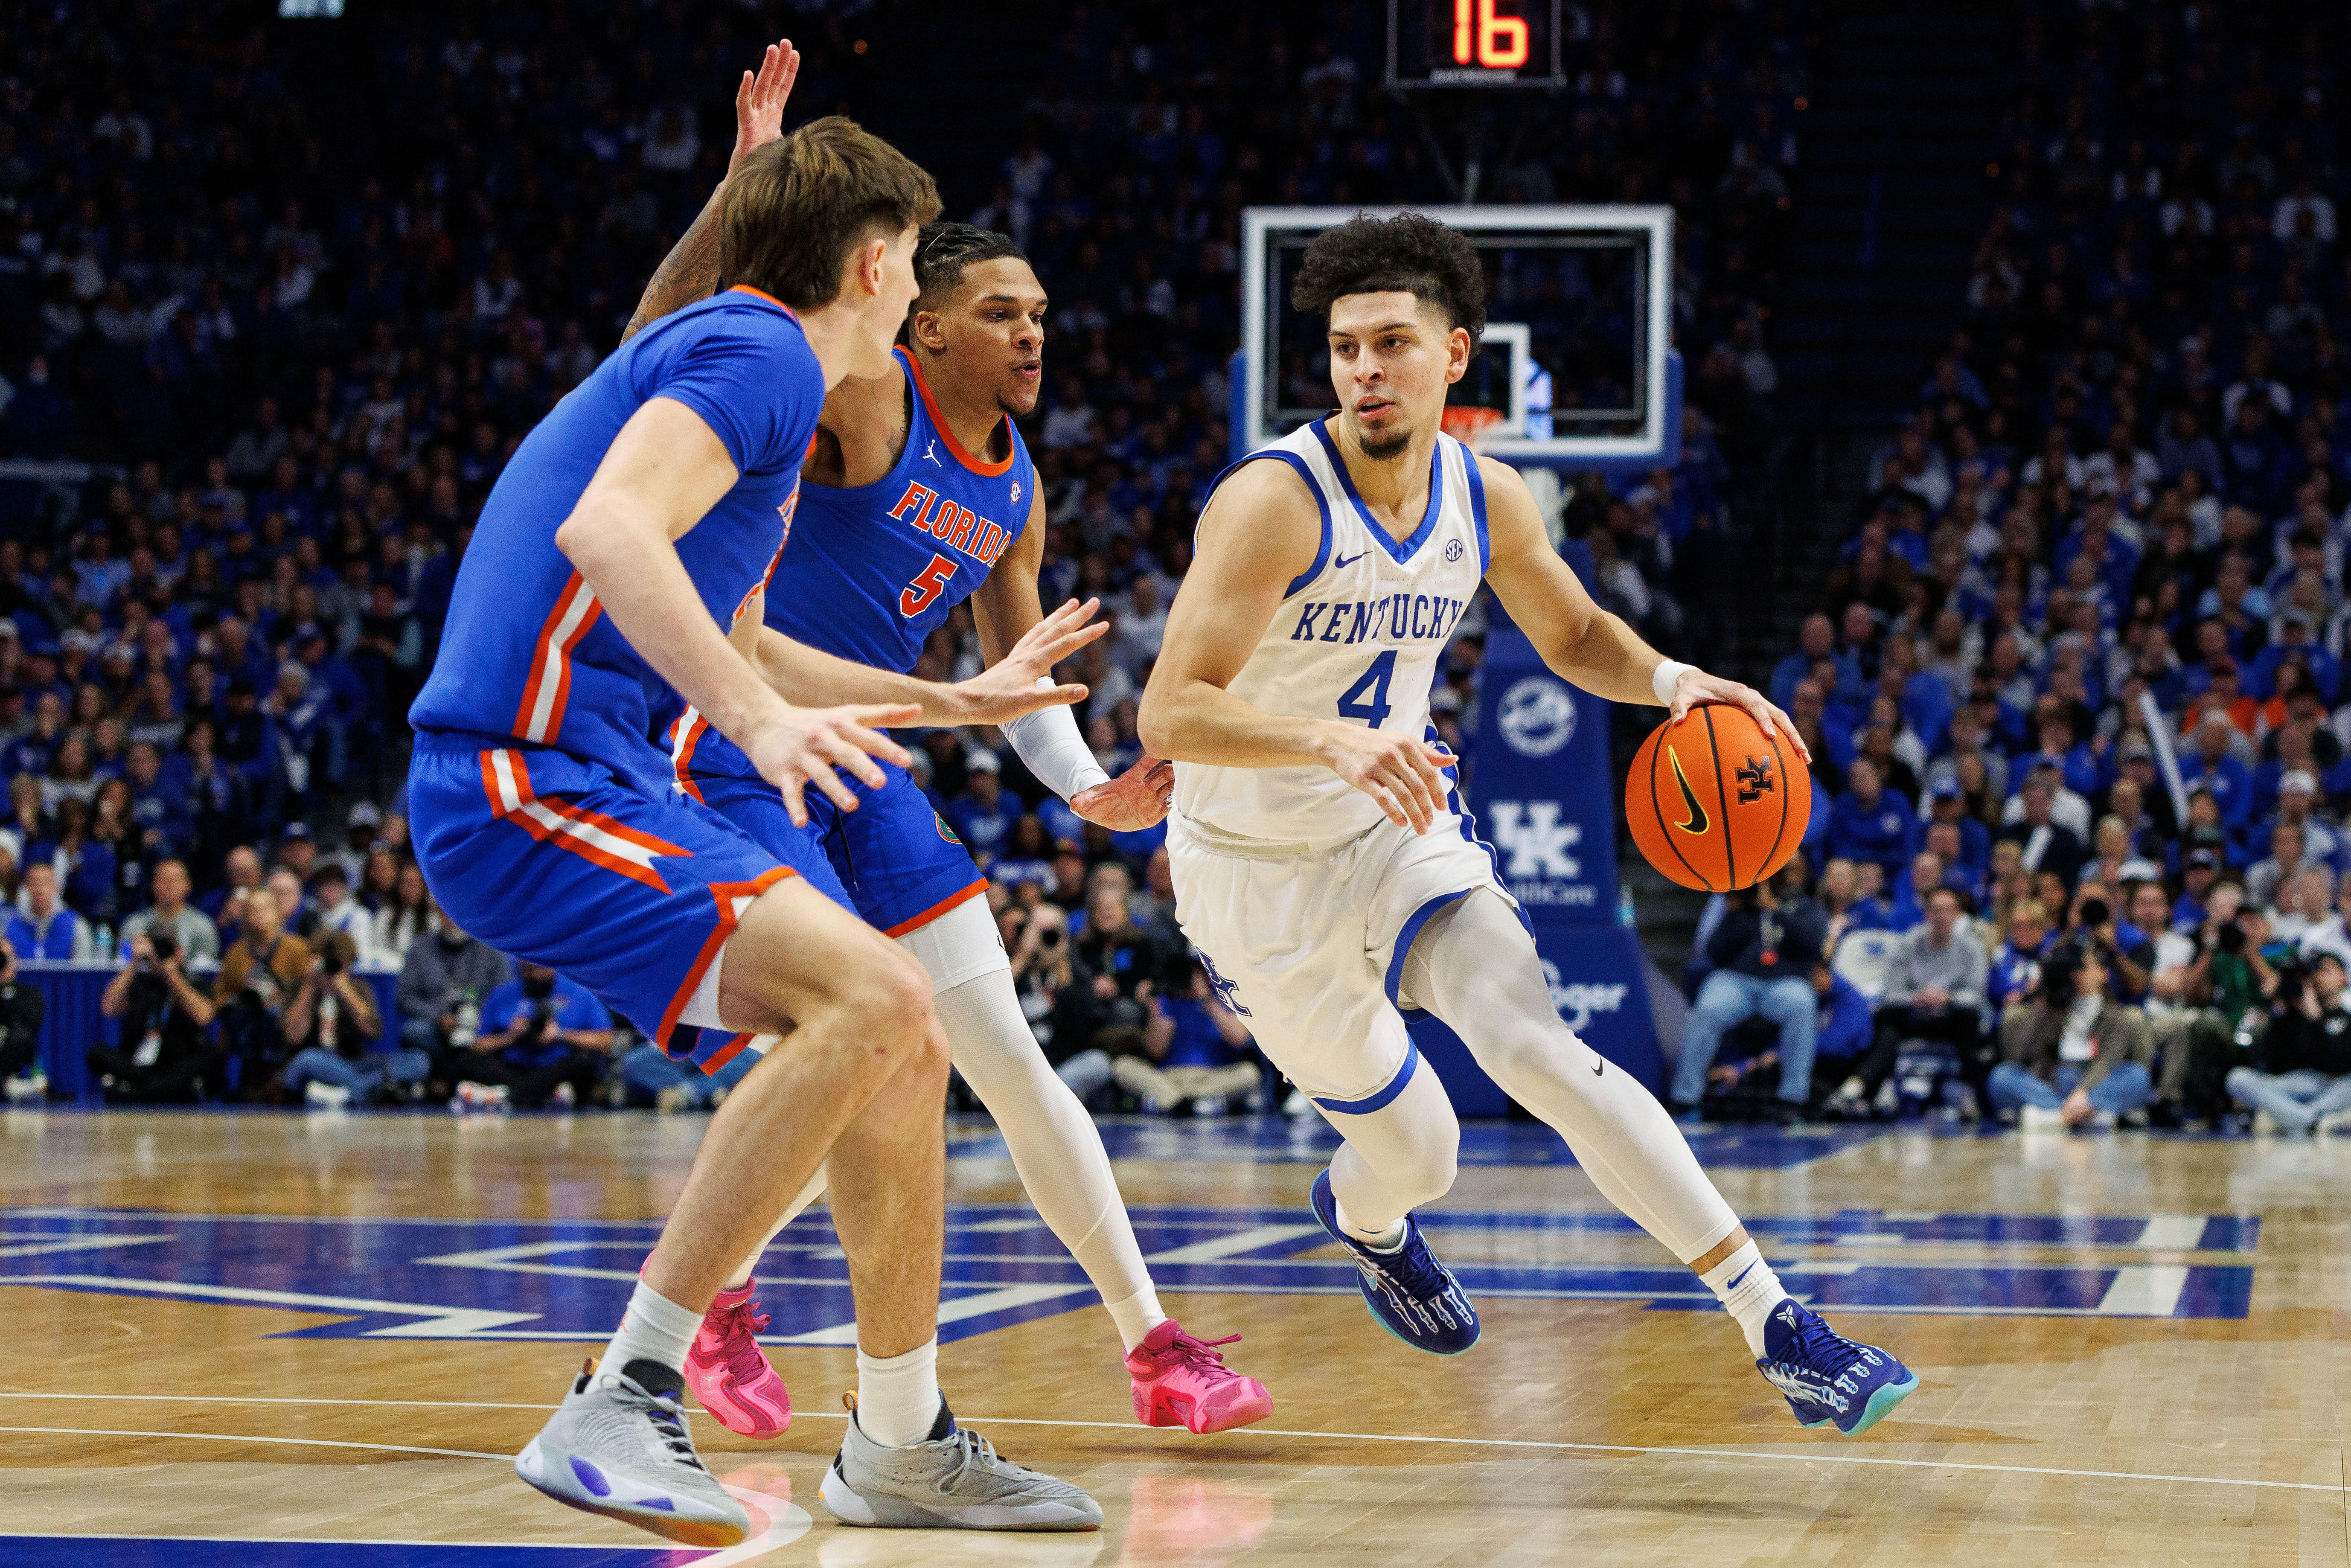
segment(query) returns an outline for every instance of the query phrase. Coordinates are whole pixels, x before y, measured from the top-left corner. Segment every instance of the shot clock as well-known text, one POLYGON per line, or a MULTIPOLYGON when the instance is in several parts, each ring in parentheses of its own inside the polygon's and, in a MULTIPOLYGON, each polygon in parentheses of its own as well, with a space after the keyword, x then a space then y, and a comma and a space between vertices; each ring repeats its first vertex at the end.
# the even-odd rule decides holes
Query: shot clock
POLYGON ((1387 85, 1399 89, 1513 87, 1556 88, 1564 84, 1561 57, 1561 0, 1388 0, 1389 49, 1387 85))

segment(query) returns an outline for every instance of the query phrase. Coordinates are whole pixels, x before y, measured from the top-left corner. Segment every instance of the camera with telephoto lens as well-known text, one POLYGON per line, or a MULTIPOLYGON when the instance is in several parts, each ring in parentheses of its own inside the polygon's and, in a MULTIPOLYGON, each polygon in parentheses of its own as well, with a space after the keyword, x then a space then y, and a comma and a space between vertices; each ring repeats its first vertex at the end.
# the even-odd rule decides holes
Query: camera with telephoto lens
POLYGON ((338 945, 330 942, 325 946, 321 956, 322 973, 330 977, 339 976, 343 972, 345 966, 344 959, 338 945))
POLYGON ((2245 933, 2232 919, 2221 924, 2215 934, 2215 947, 2218 952, 2234 956, 2241 956, 2246 946, 2245 933))
POLYGON ((149 938, 153 966, 160 967, 168 963, 177 956, 177 944, 174 936, 168 933, 161 931, 153 931, 149 938))
POLYGON ((2110 905, 2104 900, 2094 898, 2084 901, 2080 907, 2081 925, 2085 928, 2095 929, 2106 925, 2111 916, 2110 905))

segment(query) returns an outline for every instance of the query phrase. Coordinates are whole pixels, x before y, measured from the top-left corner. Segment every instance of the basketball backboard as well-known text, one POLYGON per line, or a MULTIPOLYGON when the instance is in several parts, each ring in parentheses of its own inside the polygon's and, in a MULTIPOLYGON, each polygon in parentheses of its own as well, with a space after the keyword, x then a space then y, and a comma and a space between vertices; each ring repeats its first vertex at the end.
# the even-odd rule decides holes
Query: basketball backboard
MULTIPOLYGON (((1447 428, 1495 456, 1520 465, 1618 468, 1656 461, 1677 438, 1678 402, 1670 360, 1672 211, 1667 206, 1435 206, 1419 210, 1465 234, 1486 259, 1489 320, 1481 351, 1448 402, 1447 428)), ((1322 321, 1293 309, 1288 294, 1306 248, 1322 230, 1353 216, 1357 208, 1263 206, 1246 211, 1240 364, 1234 397, 1236 451, 1253 451, 1329 411, 1332 403, 1322 321)), ((1404 209, 1376 208, 1370 214, 1385 217, 1404 209)))

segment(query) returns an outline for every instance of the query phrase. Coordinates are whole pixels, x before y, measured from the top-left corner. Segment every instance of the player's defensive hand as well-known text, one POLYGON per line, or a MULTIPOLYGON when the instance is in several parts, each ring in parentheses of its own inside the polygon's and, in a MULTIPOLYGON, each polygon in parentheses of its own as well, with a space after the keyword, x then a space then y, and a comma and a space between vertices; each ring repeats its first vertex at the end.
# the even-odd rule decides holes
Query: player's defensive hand
POLYGON ((1080 817, 1116 832, 1140 831, 1155 825, 1165 818, 1170 803, 1173 782, 1173 764, 1146 755, 1120 776, 1081 792, 1069 802, 1080 817))
POLYGON ((731 176, 746 157, 759 147, 779 139, 782 114, 802 58, 788 38, 766 48, 758 72, 744 71, 734 103, 738 131, 726 172, 731 176))
POLYGON ((912 762, 908 754, 883 732, 883 727, 917 722, 922 709, 913 705, 870 705, 816 709, 786 707, 781 718, 773 720, 748 738, 743 748, 762 777, 778 789, 793 824, 805 827, 809 820, 803 791, 812 784, 845 811, 856 809, 858 798, 835 770, 841 768, 872 789, 886 782, 875 757, 904 768, 912 762))
POLYGON ((1042 618, 998 663, 971 679, 947 687, 946 724, 998 724, 1051 706, 1069 706, 1085 698, 1089 689, 1081 684, 1053 685, 1050 674, 1054 666, 1107 632, 1108 622, 1092 622, 1100 601, 1092 598, 1081 602, 1072 600, 1042 618))
POLYGON ((1810 751, 1788 715, 1750 686, 1692 668, 1683 671, 1676 686, 1674 701, 1669 710, 1669 722, 1681 720, 1693 706, 1707 703, 1722 703, 1737 706, 1748 712, 1767 737, 1783 732, 1806 763, 1812 761, 1810 751))
POLYGON ((1445 806, 1450 785, 1442 771, 1457 760, 1445 749, 1411 737, 1334 723, 1327 725, 1318 741, 1327 765, 1355 788, 1372 796, 1393 822, 1424 834, 1445 806))

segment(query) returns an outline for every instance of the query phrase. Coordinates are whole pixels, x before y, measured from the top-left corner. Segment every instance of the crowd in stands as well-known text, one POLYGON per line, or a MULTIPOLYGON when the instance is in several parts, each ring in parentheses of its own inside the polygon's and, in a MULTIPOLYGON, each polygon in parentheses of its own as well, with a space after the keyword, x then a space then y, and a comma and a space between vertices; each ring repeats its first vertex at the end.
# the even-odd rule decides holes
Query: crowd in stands
MULTIPOLYGON (((112 1099, 455 1099, 460 1104, 707 1103, 725 1086, 678 1071, 559 976, 519 973, 440 916, 409 855, 400 796, 407 703, 431 664, 473 518, 515 444, 614 343, 653 267, 725 170, 728 86, 772 33, 748 13, 546 0, 503 13, 430 4, 316 24, 266 24, 196 0, 142 5, 136 48, 100 14, 43 7, 0 20, 0 898, 10 907, 0 978, 0 1065, 16 1094, 36 1094, 39 993, 16 963, 115 963, 90 1071, 112 1099), (400 972, 391 1017, 365 977, 400 972)), ((1227 460, 1227 363, 1236 340, 1241 209, 1253 203, 1446 202, 1455 191, 1408 114, 1378 93, 1385 21, 1375 5, 1332 6, 1308 29, 1259 8, 1220 3, 1175 17, 1087 4, 1052 6, 1029 96, 1000 126, 990 190, 947 188, 951 212, 1013 234, 1053 294, 1047 398, 1027 430, 1051 512, 1042 591, 1103 594, 1116 629, 1082 657, 1086 733, 1114 772, 1135 749, 1134 716, 1207 485, 1227 460)), ((1683 462, 1622 497, 1580 492, 1566 524, 1593 539, 1605 599, 1654 628, 1667 628, 1693 531, 1720 527, 1727 466, 1761 427, 1773 382, 1760 304, 1777 268, 1802 79, 1797 24, 1714 0, 1665 15, 1612 2, 1568 8, 1571 83, 1522 160, 1487 173, 1488 201, 1669 200, 1678 208, 1677 332, 1698 345, 1683 462)), ((991 734, 926 736, 924 782, 989 874, 1026 1007, 1057 1063, 1087 1093, 1207 1109, 1258 1092, 1253 1052, 1175 932, 1155 834, 1114 840, 1053 800, 991 734)), ((821 6, 792 21, 807 58, 791 120, 900 88, 905 73, 864 64, 863 8, 821 6)), ((1460 749, 1474 747, 1475 638, 1450 659, 1442 722, 1460 749)), ((936 635, 918 673, 957 678, 979 657, 967 613, 936 635)), ((967 158, 968 124, 927 131, 967 158)))
POLYGON ((2292 1133, 2351 1125, 2351 775, 2343 557, 2351 523, 2351 418, 2341 345, 2351 337, 2351 264, 2338 231, 2337 198, 2351 197, 2336 22, 2314 12, 2194 5, 2158 11, 2046 7, 2028 19, 2010 120, 1988 165, 1999 190, 1948 349, 1925 372, 1917 404, 1871 464, 1873 497, 1771 687, 1810 743, 1819 809, 1798 871, 1719 921, 1677 1092, 1686 1104, 1747 1074, 1714 1058, 1721 1033, 1755 1016, 1781 1020, 1781 1056, 1813 1053, 1808 1082, 1781 1081, 1792 1113, 1885 1114, 1945 1083, 1951 1110, 2066 1128, 2252 1119, 2292 1133), (1813 1020, 1799 1018, 1805 975, 1819 998, 1813 1020))

